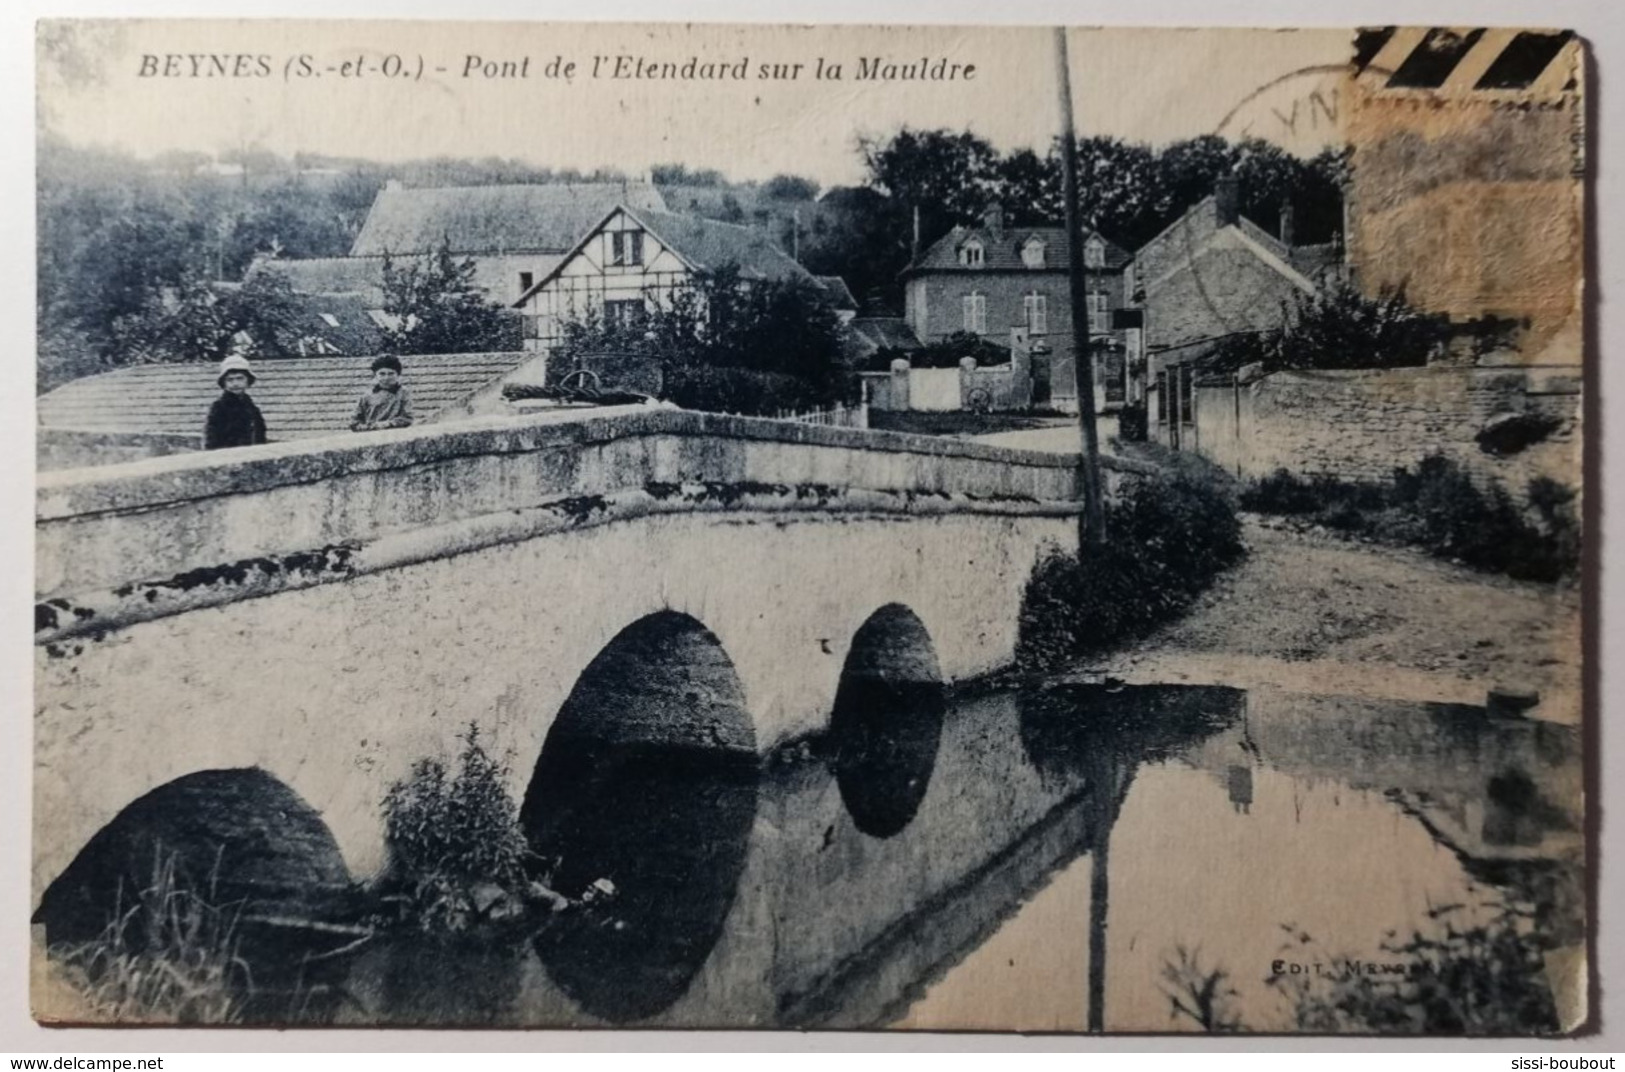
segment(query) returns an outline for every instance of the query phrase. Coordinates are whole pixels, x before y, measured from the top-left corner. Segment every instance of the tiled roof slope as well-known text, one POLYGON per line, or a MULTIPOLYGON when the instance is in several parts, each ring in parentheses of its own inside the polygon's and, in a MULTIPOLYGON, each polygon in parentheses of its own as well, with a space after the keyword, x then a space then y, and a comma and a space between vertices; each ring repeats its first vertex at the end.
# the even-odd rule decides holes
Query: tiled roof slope
POLYGON ((371 304, 362 294, 295 294, 292 324, 304 343, 318 340, 331 349, 326 352, 337 355, 372 355, 380 352, 384 345, 382 332, 370 314, 371 304))
MULTIPOLYGON (((996 234, 985 226, 957 227, 933 244, 905 270, 905 274, 927 271, 983 272, 992 271, 1066 271, 1068 264, 1067 234, 1062 226, 1006 227, 996 234), (1042 269, 1031 268, 1024 264, 1021 255, 1022 245, 1035 235, 1046 244, 1045 261, 1042 269), (960 246, 973 237, 981 241, 984 248, 983 264, 973 267, 960 263, 958 253, 960 246)), ((1089 232, 1104 243, 1104 258, 1106 269, 1120 269, 1132 259, 1131 254, 1097 232, 1089 232)))
MULTIPOLYGON (((38 398, 38 423, 46 427, 94 431, 200 433, 210 406, 220 393, 214 364, 187 363, 136 366, 73 381, 38 398)), ((265 417, 270 439, 281 440, 318 436, 348 429, 357 398, 370 382, 369 360, 364 357, 264 359, 253 364, 258 379, 249 392, 265 417)), ((461 402, 536 355, 528 353, 490 353, 402 356, 403 380, 411 395, 415 417, 421 422, 461 402)))
POLYGON ((637 210, 635 206, 625 206, 665 244, 703 271, 710 271, 730 263, 739 266, 741 278, 763 280, 797 279, 816 285, 819 281, 778 246, 769 235, 757 229, 693 216, 680 215, 661 211, 637 210))
POLYGON ((850 310, 855 311, 859 308, 859 304, 842 277, 833 275, 822 275, 814 277, 828 294, 835 308, 839 310, 850 310))
POLYGON ((375 307, 381 307, 383 296, 383 257, 350 257, 291 259, 261 256, 254 260, 245 274, 245 278, 251 278, 257 274, 272 273, 284 277, 293 291, 300 294, 353 294, 361 296, 375 307))
POLYGON ((900 317, 857 317, 848 324, 851 330, 861 335, 877 349, 914 350, 921 348, 921 344, 910 326, 900 317))
POLYGON ((1243 232, 1289 264, 1297 271, 1313 280, 1325 269, 1335 265, 1341 260, 1341 252, 1334 242, 1311 245, 1286 245, 1275 235, 1245 216, 1238 216, 1238 225, 1243 232))
MULTIPOLYGON (((384 343, 381 330, 371 315, 374 305, 363 295, 352 293, 305 293, 295 290, 290 303, 288 329, 283 340, 285 348, 305 347, 296 351, 302 355, 368 355, 380 352, 384 343)), ((239 284, 214 283, 215 288, 226 289, 235 288, 239 284)))
POLYGON ((523 251, 565 251, 619 203, 635 209, 663 210, 666 204, 657 189, 648 183, 620 183, 570 183, 428 188, 386 188, 380 191, 351 249, 352 256, 431 253, 445 240, 454 254, 523 251))

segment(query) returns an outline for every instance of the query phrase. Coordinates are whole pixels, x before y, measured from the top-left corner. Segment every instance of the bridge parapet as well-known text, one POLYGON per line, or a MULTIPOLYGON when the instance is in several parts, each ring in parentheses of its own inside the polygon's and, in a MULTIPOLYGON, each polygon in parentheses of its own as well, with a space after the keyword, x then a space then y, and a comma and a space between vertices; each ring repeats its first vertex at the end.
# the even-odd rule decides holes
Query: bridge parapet
POLYGON ((1076 498, 1076 458, 939 438, 642 407, 618 407, 594 412, 478 420, 462 424, 146 460, 120 466, 45 474, 38 484, 36 586, 41 598, 67 598, 261 559, 291 574, 319 565, 310 555, 349 558, 374 541, 395 536, 392 554, 403 554, 402 534, 443 528, 446 540, 495 539, 524 527, 526 511, 543 511, 559 522, 578 524, 632 510, 714 509, 749 500, 754 509, 781 505, 875 511, 1066 512, 1076 498))
POLYGON ((1024 586, 1047 549, 1077 547, 1076 458, 950 440, 646 408, 461 423, 44 474, 39 481, 35 738, 35 898, 124 807, 192 773, 260 770, 279 780, 324 819, 353 875, 374 875, 383 863, 378 804, 418 758, 455 755, 460 732, 477 725, 495 753, 511 757, 512 796, 523 800, 554 723, 580 689, 609 680, 631 711, 670 713, 665 730, 722 725, 664 700, 690 701, 698 665, 726 667, 732 686, 705 692, 738 716, 725 743, 767 751, 830 726, 854 648, 859 666, 880 651, 929 680, 965 681, 1009 665, 1016 649, 1024 586), (683 656, 605 675, 601 659, 670 650, 683 656), (658 630, 681 622, 682 644, 658 630))

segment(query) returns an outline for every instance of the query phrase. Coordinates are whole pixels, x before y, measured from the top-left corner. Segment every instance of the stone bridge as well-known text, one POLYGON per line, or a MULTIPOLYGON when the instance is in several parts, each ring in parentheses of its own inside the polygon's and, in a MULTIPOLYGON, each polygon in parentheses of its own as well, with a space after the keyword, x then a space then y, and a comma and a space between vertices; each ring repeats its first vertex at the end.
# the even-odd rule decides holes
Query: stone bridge
MULTIPOLYGON (((713 747, 760 755, 826 730, 841 690, 862 683, 937 685, 983 675, 1012 661, 1023 585, 1046 548, 1076 548, 1075 457, 1007 450, 974 443, 638 407, 378 433, 45 474, 38 488, 33 902, 96 836, 135 801, 174 811, 165 787, 228 784, 234 775, 274 780, 321 818, 351 876, 375 875, 383 863, 383 794, 422 757, 452 758, 469 726, 509 765, 512 795, 532 807, 549 736, 713 747)), ((288 792, 264 804, 249 825, 272 832, 291 806, 288 792)))

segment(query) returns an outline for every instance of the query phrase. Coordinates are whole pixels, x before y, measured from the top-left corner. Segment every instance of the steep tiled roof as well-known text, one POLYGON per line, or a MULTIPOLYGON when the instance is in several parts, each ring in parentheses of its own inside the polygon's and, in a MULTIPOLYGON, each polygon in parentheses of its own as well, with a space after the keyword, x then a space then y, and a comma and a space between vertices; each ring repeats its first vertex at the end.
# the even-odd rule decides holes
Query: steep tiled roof
POLYGON ((1334 242, 1311 245, 1286 245, 1275 235, 1245 216, 1238 215, 1238 224, 1242 231, 1303 274, 1313 279, 1324 269, 1337 263, 1340 257, 1340 251, 1334 242))
MULTIPOLYGON (((1067 270, 1069 255, 1066 230, 1060 226, 1006 227, 996 234, 985 226, 957 227, 933 244, 905 270, 904 274, 928 271, 980 272, 1001 271, 1067 270), (1033 236, 1045 243, 1045 262, 1042 270, 1030 268, 1022 260, 1021 251, 1024 244, 1033 236), (971 267, 959 262, 959 248, 973 237, 983 245, 983 264, 971 267)), ((1104 243, 1104 258, 1106 269, 1120 269, 1132 259, 1131 254, 1097 232, 1089 232, 1104 243)))
MULTIPOLYGON (((301 356, 371 355, 380 352, 384 339, 371 311, 378 307, 364 295, 352 293, 311 294, 297 291, 292 296, 289 327, 282 340, 287 350, 299 345, 301 356)), ((237 287, 236 283, 214 283, 215 287, 223 289, 237 287)))
POLYGON ((779 247, 770 236, 757 229, 693 216, 680 215, 661 211, 639 210, 634 206, 626 206, 633 211, 634 216, 664 243, 702 271, 710 271, 727 264, 737 264, 742 278, 764 280, 796 279, 815 284, 816 279, 779 247))
POLYGON ((433 252, 445 240, 453 253, 490 253, 508 251, 561 251, 569 249, 619 203, 637 209, 665 209, 665 203, 657 189, 648 183, 570 183, 431 188, 386 188, 380 191, 352 247, 352 256, 433 252))
POLYGON ((383 336, 370 311, 376 306, 365 297, 357 294, 296 294, 293 326, 311 355, 371 355, 380 352, 384 344, 383 336))
MULTIPOLYGON (((200 433, 210 405, 220 395, 214 364, 188 363, 136 366, 73 381, 38 398, 38 423, 47 427, 93 431, 200 433)), ((304 438, 347 430, 358 397, 370 381, 369 359, 362 357, 265 359, 254 363, 257 380, 249 392, 264 415, 271 440, 304 438)), ((536 355, 517 352, 402 356, 403 382, 411 393, 415 417, 421 422, 475 394, 536 355)))
POLYGON ((849 328, 866 339, 877 349, 915 350, 921 348, 921 343, 904 319, 900 317, 858 317, 849 322, 849 328))
POLYGON ((842 277, 830 275, 815 276, 816 280, 830 297, 831 301, 836 309, 856 311, 860 306, 842 277))
POLYGON ((267 273, 283 276, 297 294, 352 294, 362 296, 375 307, 381 307, 383 296, 383 260, 382 256, 297 259, 262 257, 254 259, 244 278, 267 273))

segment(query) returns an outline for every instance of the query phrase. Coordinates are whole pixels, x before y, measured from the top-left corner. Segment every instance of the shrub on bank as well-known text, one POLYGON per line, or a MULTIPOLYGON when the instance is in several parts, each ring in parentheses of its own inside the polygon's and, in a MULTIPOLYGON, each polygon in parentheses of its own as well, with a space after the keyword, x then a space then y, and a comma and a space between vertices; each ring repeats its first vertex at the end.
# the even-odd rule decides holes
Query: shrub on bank
POLYGON ((1242 489, 1241 508, 1265 514, 1304 517, 1332 529, 1390 542, 1420 547, 1438 556, 1458 560, 1474 568, 1526 580, 1555 581, 1577 572, 1581 549, 1579 523, 1573 508, 1574 492, 1550 478, 1535 478, 1527 488, 1528 511, 1521 510, 1500 484, 1480 489, 1457 463, 1441 455, 1431 455, 1413 470, 1397 469, 1391 483, 1353 482, 1321 476, 1306 479, 1282 469, 1242 489))
POLYGON ((1182 613, 1219 574, 1244 556, 1236 510, 1217 471, 1185 461, 1170 471, 1129 481, 1106 511, 1106 543, 1088 550, 1084 559, 1057 552, 1042 560, 1027 585, 1021 614, 1018 659, 1027 669, 1047 669, 1074 657, 1104 650, 1142 636, 1182 613))
POLYGON ((408 777, 391 785, 384 799, 385 837, 389 858, 388 885, 405 891, 408 909, 424 930, 461 930, 480 914, 475 903, 481 887, 515 894, 524 887, 528 844, 518 822, 516 807, 505 786, 508 769, 488 755, 481 744, 477 726, 471 725, 462 739, 465 744, 453 776, 437 758, 416 761, 408 777))

